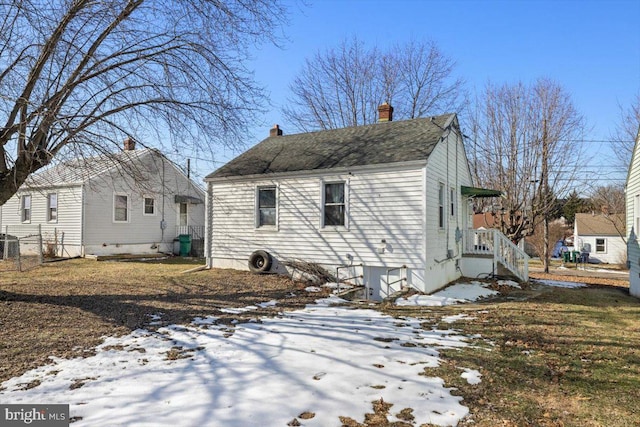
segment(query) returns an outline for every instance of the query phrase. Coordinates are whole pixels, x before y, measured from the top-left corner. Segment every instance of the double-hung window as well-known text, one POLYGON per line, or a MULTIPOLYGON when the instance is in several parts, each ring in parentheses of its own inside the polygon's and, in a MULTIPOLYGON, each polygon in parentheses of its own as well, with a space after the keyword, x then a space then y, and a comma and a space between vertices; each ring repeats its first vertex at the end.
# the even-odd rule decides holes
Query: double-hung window
POLYGON ((152 197, 144 197, 144 207, 143 214, 146 215, 155 215, 155 199, 152 197))
POLYGON ((30 222, 31 220, 31 195, 27 194, 21 197, 21 221, 24 222, 30 222))
POLYGON ((604 238, 597 238, 595 239, 596 253, 605 253, 606 251, 606 239, 604 238))
POLYGON ((439 183, 438 192, 438 226, 440 229, 444 229, 445 207, 445 187, 443 183, 439 183))
POLYGON ((324 183, 324 187, 323 191, 324 195, 323 212, 323 226, 345 226, 346 211, 345 182, 336 182, 332 183, 324 183))
POLYGON ((47 222, 57 222, 58 200, 57 193, 50 193, 47 197, 47 222))
POLYGON ((277 222, 277 190, 275 186, 270 186, 266 187, 258 187, 257 192, 257 227, 270 226, 276 226, 277 222))
POLYGON ((129 218, 128 211, 129 208, 128 203, 128 196, 121 194, 114 194, 114 222, 128 222, 129 218))

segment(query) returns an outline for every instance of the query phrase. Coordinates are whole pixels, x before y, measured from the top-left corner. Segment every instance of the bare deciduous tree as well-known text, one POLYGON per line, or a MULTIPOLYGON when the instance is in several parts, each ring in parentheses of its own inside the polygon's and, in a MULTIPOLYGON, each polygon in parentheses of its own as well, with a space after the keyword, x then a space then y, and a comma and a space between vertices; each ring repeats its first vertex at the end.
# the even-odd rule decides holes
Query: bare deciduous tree
POLYGON ((432 42, 412 41, 404 45, 397 45, 383 53, 377 48, 368 49, 356 38, 343 42, 336 48, 316 53, 313 58, 307 59, 301 72, 290 85, 292 95, 283 111, 288 121, 300 131, 337 128, 375 123, 378 117, 377 107, 385 101, 394 106, 394 117, 404 119, 461 111, 465 103, 464 82, 454 76, 454 62, 449 58, 432 42))
POLYGON ((274 42, 273 31, 279 24, 285 12, 277 0, 227 1, 161 0, 107 0, 98 2, 87 0, 11 0, 0 4, 0 199, 0 205, 13 195, 29 175, 58 158, 71 155, 113 152, 127 134, 139 140, 169 138, 176 150, 184 143, 199 143, 210 149, 220 143, 233 144, 237 142, 261 104, 262 93, 243 64, 250 44, 268 39, 274 42))
POLYGON ((611 136, 613 146, 613 150, 622 167, 628 168, 630 162, 635 141, 640 131, 640 90, 630 105, 626 107, 620 106, 620 120, 617 124, 615 129, 611 136))
MULTIPOLYGON (((531 85, 519 84, 498 86, 487 84, 476 112, 472 128, 474 132, 471 143, 475 161, 474 167, 480 185, 504 191, 505 197, 500 200, 495 208, 501 211, 499 227, 513 242, 518 242, 524 237, 533 233, 538 223, 543 223, 546 238, 542 245, 543 249, 549 247, 548 234, 548 224, 552 212, 557 209, 556 196, 567 193, 575 181, 583 156, 582 148, 571 141, 581 138, 584 127, 584 118, 575 108, 568 93, 559 84, 547 79, 540 79, 531 85)), ((545 271, 548 267, 549 253, 547 249, 543 255, 545 271)))

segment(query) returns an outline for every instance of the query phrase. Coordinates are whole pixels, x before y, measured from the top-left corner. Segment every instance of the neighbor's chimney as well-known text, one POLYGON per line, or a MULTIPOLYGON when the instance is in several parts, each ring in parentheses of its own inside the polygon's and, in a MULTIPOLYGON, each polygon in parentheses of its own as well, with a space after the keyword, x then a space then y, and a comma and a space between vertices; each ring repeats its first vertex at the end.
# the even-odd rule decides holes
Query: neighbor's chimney
POLYGON ((124 141, 124 150, 126 151, 130 151, 135 150, 135 142, 131 137, 127 137, 124 141))
POLYGON ((278 124, 275 124, 270 130, 270 137, 278 136, 282 136, 283 135, 283 131, 280 128, 278 124))
POLYGON ((384 103, 378 107, 379 114, 379 118, 378 122, 383 122, 392 121, 393 109, 393 107, 386 102, 384 103))

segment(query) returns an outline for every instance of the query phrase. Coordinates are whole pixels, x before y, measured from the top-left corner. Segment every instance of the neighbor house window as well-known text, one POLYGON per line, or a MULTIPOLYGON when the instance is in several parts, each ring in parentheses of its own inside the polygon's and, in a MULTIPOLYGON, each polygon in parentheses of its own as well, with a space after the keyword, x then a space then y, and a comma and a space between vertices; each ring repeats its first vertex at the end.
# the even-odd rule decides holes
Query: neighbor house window
POLYGON ((438 225, 440 229, 444 228, 445 206, 445 187, 443 183, 439 183, 438 194, 438 225))
POLYGON ((47 199, 47 206, 48 204, 47 213, 47 220, 50 222, 55 222, 57 221, 57 217, 58 203, 57 193, 49 193, 47 199))
POLYGON ((21 198, 21 218, 22 222, 30 222, 31 220, 31 195, 23 195, 21 198))
POLYGON ((151 197, 144 197, 144 212, 143 210, 144 215, 155 215, 155 199, 151 197))
POLYGON ((258 227, 267 226, 276 226, 276 201, 277 203, 276 187, 258 187, 258 211, 257 213, 258 227))
POLYGON ((337 183, 325 183, 324 186, 323 222, 323 226, 344 226, 345 224, 346 209, 345 196, 345 182, 339 182, 337 183))
POLYGON ((596 253, 602 253, 606 252, 606 239, 602 238, 596 238, 596 253))
POLYGON ((180 203, 179 206, 179 226, 187 226, 188 224, 188 210, 187 203, 180 203))
POLYGON ((128 195, 115 194, 114 197, 114 222, 126 222, 129 220, 128 211, 128 195))
POLYGON ((452 217, 455 216, 455 205, 456 203, 455 192, 454 188, 450 188, 450 214, 452 217))

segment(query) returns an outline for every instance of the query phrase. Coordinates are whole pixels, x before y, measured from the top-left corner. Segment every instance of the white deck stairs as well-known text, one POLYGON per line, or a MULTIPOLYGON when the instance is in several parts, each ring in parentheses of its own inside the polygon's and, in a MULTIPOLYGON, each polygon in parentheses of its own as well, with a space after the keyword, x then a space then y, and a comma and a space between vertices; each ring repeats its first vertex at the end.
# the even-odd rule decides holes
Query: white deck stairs
POLYGON ((491 256, 493 261, 493 272, 497 275, 501 267, 505 268, 515 277, 524 282, 528 281, 528 267, 529 257, 525 252, 512 242, 502 233, 498 230, 494 229, 469 229, 464 231, 464 247, 463 252, 465 256, 480 256, 484 257, 491 256))

